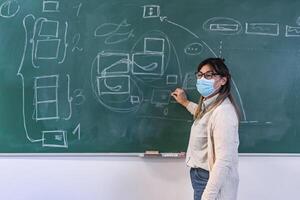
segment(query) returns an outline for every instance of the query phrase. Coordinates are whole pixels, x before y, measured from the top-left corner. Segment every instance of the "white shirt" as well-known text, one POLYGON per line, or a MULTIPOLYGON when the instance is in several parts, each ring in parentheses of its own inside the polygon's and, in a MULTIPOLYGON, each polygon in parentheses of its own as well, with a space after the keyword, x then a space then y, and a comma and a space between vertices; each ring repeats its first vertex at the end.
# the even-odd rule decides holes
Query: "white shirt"
MULTIPOLYGON (((196 119, 191 127, 190 136, 188 148, 186 156, 186 162, 187 166, 194 168, 201 168, 207 170, 209 170, 208 163, 208 156, 207 158, 208 151, 207 146, 208 148, 208 140, 207 125, 210 118, 212 112, 208 112, 204 114, 204 116, 200 119, 196 119)), ((208 108, 212 103, 214 103, 218 95, 216 95, 204 101, 203 100, 202 108, 203 110, 208 108)), ((196 103, 190 102, 187 106, 187 109, 193 116, 198 106, 196 103)))

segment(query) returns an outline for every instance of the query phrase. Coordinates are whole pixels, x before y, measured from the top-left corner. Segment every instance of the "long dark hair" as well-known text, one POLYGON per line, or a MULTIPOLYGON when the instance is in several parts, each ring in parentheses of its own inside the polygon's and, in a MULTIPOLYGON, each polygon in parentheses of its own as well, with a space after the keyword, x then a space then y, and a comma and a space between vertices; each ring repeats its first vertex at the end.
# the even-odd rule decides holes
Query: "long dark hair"
MULTIPOLYGON (((231 76, 228 68, 225 63, 225 60, 221 58, 209 58, 204 60, 198 65, 197 72, 199 72, 204 65, 209 65, 216 73, 222 77, 226 77, 227 79, 226 84, 221 86, 221 87, 218 92, 219 95, 214 103, 210 108, 214 108, 219 105, 227 98, 229 98, 235 109, 237 115, 240 120, 240 110, 232 94, 231 93, 231 76)), ((205 113, 209 111, 209 109, 205 111, 202 110, 202 106, 204 98, 205 97, 201 96, 197 110, 196 110, 194 118, 197 119, 201 118, 205 113)))

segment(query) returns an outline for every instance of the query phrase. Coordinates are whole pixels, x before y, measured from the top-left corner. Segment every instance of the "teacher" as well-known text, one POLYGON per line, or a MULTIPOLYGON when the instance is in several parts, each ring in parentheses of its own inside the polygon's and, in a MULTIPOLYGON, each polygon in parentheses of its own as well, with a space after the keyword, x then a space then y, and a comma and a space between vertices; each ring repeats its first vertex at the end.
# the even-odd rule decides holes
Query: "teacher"
POLYGON ((171 94, 179 104, 185 107, 194 117, 194 122, 191 128, 188 148, 186 156, 186 163, 190 168, 190 174, 192 185, 194 192, 194 200, 236 200, 237 196, 239 180, 238 169, 238 154, 239 138, 238 134, 239 116, 239 109, 231 93, 231 75, 222 58, 208 58, 200 63, 195 74, 197 79, 196 87, 201 96, 198 104, 192 102, 188 100, 186 94, 183 89, 178 88, 171 94))

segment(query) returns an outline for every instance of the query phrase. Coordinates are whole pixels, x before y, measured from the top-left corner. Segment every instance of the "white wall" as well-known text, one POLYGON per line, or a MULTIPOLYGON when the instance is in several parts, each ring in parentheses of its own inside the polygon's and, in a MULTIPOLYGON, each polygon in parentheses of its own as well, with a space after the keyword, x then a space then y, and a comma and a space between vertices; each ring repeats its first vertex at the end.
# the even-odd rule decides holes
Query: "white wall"
MULTIPOLYGON (((153 200, 192 200, 192 189, 190 184, 189 175, 183 159, 160 159, 121 157, 44 157, 40 158, 36 157, 1 157, 0 162, 0 199, 11 200, 84 200, 153 200)), ((300 173, 300 157, 240 157, 240 189, 239 200, 268 200, 299 199, 300 173)))
POLYGON ((295 200, 299 199, 300 191, 300 156, 298 157, 240 157, 240 182, 239 199, 242 200, 295 200))

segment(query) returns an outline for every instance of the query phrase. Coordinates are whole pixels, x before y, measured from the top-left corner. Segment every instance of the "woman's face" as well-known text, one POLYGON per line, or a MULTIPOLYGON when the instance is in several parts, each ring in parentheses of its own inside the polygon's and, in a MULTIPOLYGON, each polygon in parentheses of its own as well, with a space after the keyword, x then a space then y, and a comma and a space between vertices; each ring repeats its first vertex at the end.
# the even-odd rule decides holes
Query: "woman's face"
POLYGON ((207 64, 203 66, 200 70, 201 74, 212 75, 210 74, 214 74, 211 76, 207 76, 205 77, 205 75, 204 76, 205 78, 210 79, 214 79, 215 80, 214 84, 214 88, 217 89, 221 87, 221 86, 226 84, 227 80, 227 78, 225 77, 221 77, 221 76, 216 74, 216 70, 215 72, 212 66, 211 68, 211 66, 207 64))

